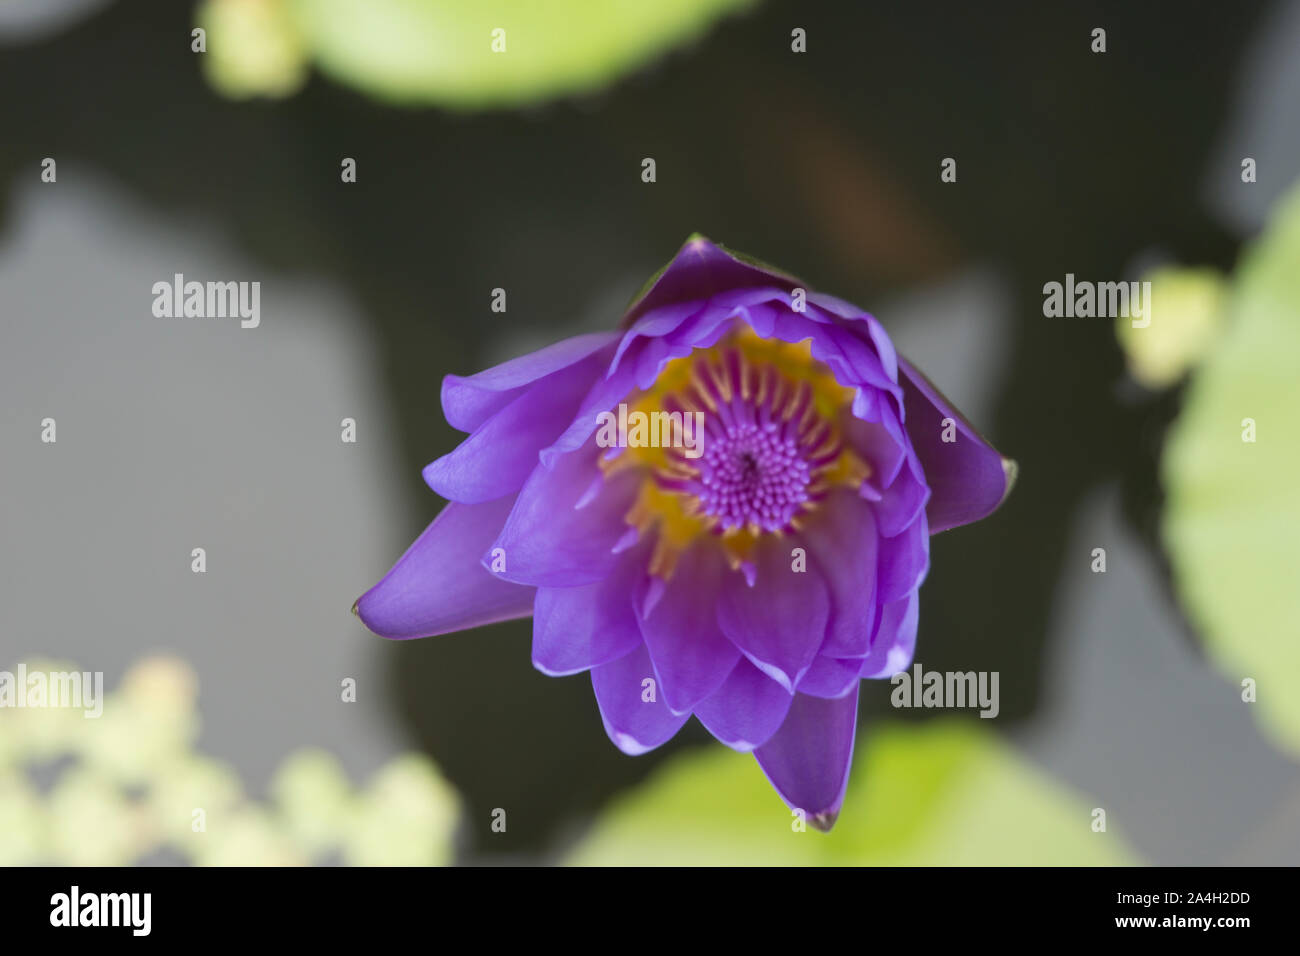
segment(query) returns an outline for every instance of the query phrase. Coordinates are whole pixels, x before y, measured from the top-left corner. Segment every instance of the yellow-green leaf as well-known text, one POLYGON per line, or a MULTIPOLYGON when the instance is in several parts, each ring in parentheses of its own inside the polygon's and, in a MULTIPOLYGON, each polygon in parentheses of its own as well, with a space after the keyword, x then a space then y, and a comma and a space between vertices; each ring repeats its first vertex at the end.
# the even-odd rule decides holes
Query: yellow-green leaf
POLYGON ((861 750, 839 820, 829 834, 795 828, 797 822, 772 789, 752 757, 715 746, 677 758, 608 810, 569 862, 582 865, 1096 865, 1133 863, 1136 859, 1119 832, 1123 822, 1109 819, 1105 833, 1093 830, 1093 805, 1026 763, 993 733, 967 721, 951 719, 918 726, 888 723, 860 742, 861 750))
POLYGON ((1246 253, 1230 294, 1225 330, 1189 384, 1184 409, 1171 429, 1161 466, 1167 496, 1162 529, 1177 592, 1216 665, 1236 685, 1225 692, 1244 695, 1251 681, 1258 701, 1241 703, 1254 709, 1263 729, 1282 747, 1300 756, 1300 588, 1294 578, 1300 566, 1300 187, 1282 201, 1266 234, 1246 253))

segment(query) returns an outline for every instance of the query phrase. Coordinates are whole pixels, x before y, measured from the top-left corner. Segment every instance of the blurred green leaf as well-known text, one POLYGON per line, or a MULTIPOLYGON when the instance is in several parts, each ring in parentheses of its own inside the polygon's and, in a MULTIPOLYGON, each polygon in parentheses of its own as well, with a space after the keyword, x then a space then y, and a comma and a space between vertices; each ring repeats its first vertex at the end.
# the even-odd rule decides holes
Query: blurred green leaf
POLYGON ((288 0, 202 0, 195 12, 195 22, 207 32, 207 49, 201 60, 206 78, 223 95, 237 100, 254 96, 283 97, 294 93, 305 83, 308 73, 307 53, 288 0))
MULTIPOLYGON (((0 865, 127 865, 166 847, 199 866, 299 865, 326 860, 333 852, 358 865, 445 865, 453 859, 453 834, 460 821, 460 799, 427 756, 412 752, 395 758, 379 771, 364 792, 355 793, 337 757, 316 748, 292 753, 271 779, 272 803, 266 806, 247 797, 236 769, 193 750, 198 725, 196 677, 188 664, 172 656, 152 656, 134 664, 94 718, 81 706, 0 707, 0 865), (29 771, 56 761, 66 762, 55 784, 44 794, 29 780, 29 771)), ((27 672, 78 672, 72 663, 38 660, 24 662, 27 672)))
POLYGON ((1104 865, 1136 862, 1112 820, 1106 833, 1092 832, 1091 806, 1023 761, 993 733, 967 721, 952 719, 919 726, 884 724, 863 741, 840 819, 830 834, 793 830, 794 818, 769 785, 753 758, 717 746, 676 759, 606 813, 569 862, 580 865, 1104 865))
POLYGON ((196 23, 209 31, 208 74, 214 85, 227 96, 286 95, 297 88, 304 59, 311 59, 326 75, 381 99, 415 105, 431 104, 466 109, 528 104, 567 94, 595 91, 669 49, 697 38, 722 15, 754 5, 753 0, 390 0, 205 0, 196 13, 196 23))
POLYGON ((311 862, 301 848, 295 845, 289 833, 279 826, 273 815, 263 806, 255 804, 243 804, 215 820, 209 820, 207 830, 196 837, 192 857, 195 865, 220 867, 247 866, 300 866, 311 862))
POLYGON ((22 773, 0 770, 0 867, 33 866, 43 862, 43 850, 48 840, 49 820, 41 801, 41 796, 22 773))
POLYGON ((153 847, 147 822, 137 806, 123 794, 116 781, 108 775, 83 766, 73 765, 64 771, 48 795, 46 809, 48 822, 46 830, 52 857, 71 866, 124 866, 153 847))
POLYGON ((188 751, 177 758, 163 762, 156 768, 154 777, 143 804, 159 836, 180 853, 187 856, 198 852, 200 843, 206 839, 206 831, 196 832, 193 828, 193 810, 201 808, 207 821, 217 823, 228 819, 245 800, 242 781, 234 768, 203 755, 188 751))
POLYGON ((379 771, 360 795, 342 839, 343 858, 352 866, 442 866, 451 862, 453 835, 461 814, 459 797, 432 762, 422 754, 409 753, 393 759, 379 771))
POLYGON ((1226 287, 1223 276, 1213 269, 1165 267, 1144 275, 1142 279, 1151 283, 1150 300, 1147 304, 1149 323, 1143 326, 1133 326, 1134 319, 1122 314, 1116 318, 1116 334, 1126 354, 1130 374, 1141 384, 1152 389, 1161 389, 1176 383, 1211 350, 1222 330, 1226 287))
POLYGON ((1171 430, 1161 466, 1166 495, 1163 531, 1177 591, 1215 663, 1234 683, 1250 677, 1258 683, 1257 715, 1263 728, 1284 748, 1300 756, 1300 644, 1295 629, 1300 617, 1300 589, 1293 578, 1300 563, 1300 285, 1300 188, 1282 201, 1266 234, 1246 253, 1230 294, 1225 331, 1190 383, 1183 411, 1171 430), (1255 441, 1246 441, 1247 418, 1253 420, 1255 441))
POLYGON ((348 824, 349 815, 353 810, 354 798, 351 785, 338 758, 326 751, 314 748, 299 751, 287 758, 274 775, 270 788, 276 807, 285 826, 298 843, 314 854, 321 854, 335 845, 348 824))

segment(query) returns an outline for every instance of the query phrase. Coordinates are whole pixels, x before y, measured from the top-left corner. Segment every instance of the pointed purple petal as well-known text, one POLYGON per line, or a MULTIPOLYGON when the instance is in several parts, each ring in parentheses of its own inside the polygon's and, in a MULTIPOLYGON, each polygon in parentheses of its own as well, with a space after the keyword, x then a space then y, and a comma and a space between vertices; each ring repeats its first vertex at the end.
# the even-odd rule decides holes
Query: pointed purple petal
POLYGON ((837 659, 822 654, 817 657, 797 687, 798 693, 825 698, 833 698, 842 697, 855 687, 859 680, 863 664, 861 659, 837 659))
POLYGON ((602 373, 608 359, 598 353, 549 375, 524 390, 508 405, 495 413, 454 450, 431 463, 423 470, 424 479, 435 492, 451 500, 469 503, 487 501, 519 491, 539 461, 539 451, 554 440, 571 422, 579 403, 602 373))
POLYGON ((830 313, 846 321, 850 327, 865 327, 867 334, 874 346, 886 376, 892 381, 898 381, 898 357, 891 340, 883 327, 875 317, 846 301, 821 293, 810 293, 808 300, 830 313))
POLYGON ((850 693, 841 698, 825 699, 796 693, 789 715, 778 732, 754 753, 762 769, 788 806, 805 811, 808 822, 818 829, 829 830, 835 821, 843 801, 850 771, 856 726, 858 693, 856 685, 850 693))
POLYGON ((706 306, 703 301, 688 301, 677 303, 645 313, 626 330, 612 358, 615 365, 621 362, 625 354, 633 345, 644 345, 640 340, 664 337, 679 330, 691 317, 697 314, 706 306))
POLYGON ((861 658, 869 652, 876 615, 877 554, 878 536, 871 505, 851 490, 845 488, 830 495, 802 531, 815 564, 826 581, 830 593, 831 607, 826 637, 819 650, 822 655, 840 658, 861 658))
POLYGON ((494 546, 504 551, 505 569, 500 575, 507 580, 530 585, 552 587, 571 587, 599 582, 611 572, 618 558, 613 550, 628 529, 623 519, 640 484, 639 475, 629 470, 603 480, 597 462, 597 449, 594 444, 559 458, 552 469, 539 465, 525 484, 494 546))
POLYGON ((442 404, 447 423, 464 432, 472 431, 519 396, 525 387, 542 378, 567 367, 618 341, 620 333, 612 331, 587 334, 567 339, 467 377, 452 375, 445 376, 442 385, 442 404))
POLYGON ((879 575, 877 583, 877 600, 882 603, 893 602, 919 587, 928 572, 930 539, 926 513, 922 511, 914 522, 894 537, 881 538, 879 544, 879 575))
POLYGON ((701 236, 694 236, 686 241, 673 259, 647 286, 629 307, 623 321, 623 328, 629 328, 642 316, 651 311, 676 303, 708 299, 720 291, 768 285, 788 290, 801 283, 776 269, 734 253, 701 236))
POLYGON ((651 694, 645 680, 658 682, 648 655, 643 645, 623 657, 592 669, 592 682, 606 732, 617 747, 628 755, 639 755, 659 746, 671 738, 689 718, 689 714, 675 715, 668 710, 656 688, 651 701, 644 699, 651 694))
POLYGON ((887 678, 905 670, 911 663, 915 652, 919 615, 919 593, 914 591, 905 597, 882 608, 879 626, 873 640, 871 653, 861 661, 861 677, 867 679, 887 678))
MULTIPOLYGON (((886 427, 878 421, 865 421, 855 415, 842 416, 841 424, 846 440, 871 468, 871 474, 868 478, 869 483, 881 492, 896 480, 907 458, 905 445, 895 440, 886 427)), ((864 395, 879 395, 868 390, 864 395)))
POLYGON ((754 551, 755 580, 752 588, 740 574, 728 574, 724 579, 716 616, 723 632, 758 668, 790 690, 809 668, 825 638, 830 606, 828 590, 818 570, 810 564, 805 571, 793 571, 791 549, 800 546, 798 538, 762 540, 754 551))
POLYGON ((647 548, 641 547, 622 554, 613 572, 599 583, 571 588, 539 588, 535 602, 532 659, 537 669, 552 677, 581 672, 625 656, 642 643, 641 629, 633 605, 633 594, 637 592, 645 575, 647 548))
POLYGON ((712 735, 724 744, 738 751, 750 751, 767 742, 785 720, 793 699, 791 694, 745 659, 741 658, 720 688, 693 708, 695 715, 712 735))
POLYGON ((883 537, 893 537, 915 522, 928 501, 931 493, 925 481, 919 461, 914 453, 909 450, 906 456, 906 466, 902 468, 893 482, 883 492, 880 500, 873 505, 880 533, 883 537))
POLYGON ((539 455, 541 463, 548 468, 553 467, 560 458, 584 446, 596 431, 600 413, 611 410, 635 388, 636 359, 639 349, 632 349, 632 360, 621 362, 609 372, 608 376, 596 382, 582 402, 571 423, 553 444, 543 449, 539 455))
POLYGON ((738 648, 724 636, 716 621, 715 608, 725 572, 722 560, 712 541, 704 541, 682 555, 664 592, 641 623, 641 630, 649 653, 662 680, 661 695, 670 710, 679 714, 688 713, 696 704, 716 691, 731 673, 740 657, 738 648))
POLYGON ((486 570, 479 559, 504 522, 513 502, 507 498, 485 504, 469 505, 449 503, 379 583, 359 599, 355 609, 366 627, 378 634, 395 640, 435 635, 531 615, 535 589, 510 583, 486 570))
POLYGON ((876 320, 864 314, 861 322, 851 323, 819 317, 823 314, 814 306, 800 318, 808 325, 800 337, 811 337, 813 357, 831 367, 840 383, 850 387, 869 385, 892 396, 895 410, 901 412, 903 394, 897 379, 897 366, 892 344, 876 320))
POLYGON ((978 520, 995 511, 1006 497, 1015 464, 1004 459, 924 376, 908 362, 900 359, 908 435, 924 469, 926 481, 932 492, 927 509, 931 533, 935 533, 978 520), (944 419, 952 419, 955 441, 943 442, 944 419))

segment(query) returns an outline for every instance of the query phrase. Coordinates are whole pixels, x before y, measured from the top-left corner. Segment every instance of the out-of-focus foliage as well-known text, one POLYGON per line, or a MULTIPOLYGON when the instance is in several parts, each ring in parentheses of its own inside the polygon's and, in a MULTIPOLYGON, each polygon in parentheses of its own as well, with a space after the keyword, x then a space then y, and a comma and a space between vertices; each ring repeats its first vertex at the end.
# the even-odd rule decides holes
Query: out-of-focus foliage
POLYGON ((1163 533, 1178 594, 1216 664, 1234 682, 1256 680, 1258 700, 1253 705, 1263 728, 1285 749, 1300 755, 1300 643, 1295 630, 1300 617, 1300 587, 1294 579, 1300 560, 1300 190, 1296 188, 1280 204, 1266 233, 1246 253, 1228 292, 1225 328, 1190 381, 1184 408, 1169 434, 1161 469, 1166 492, 1163 533))
POLYGON ((992 733, 966 721, 950 719, 917 726, 888 723, 860 742, 861 750, 839 820, 830 834, 795 830, 796 820, 775 795, 752 757, 716 747, 679 757, 607 812, 569 861, 581 865, 953 865, 1128 864, 1136 860, 1110 819, 1105 832, 1093 832, 1091 806, 1024 762, 992 733))
POLYGON ((195 21, 207 31, 207 49, 201 61, 207 79, 222 95, 237 99, 259 96, 284 97, 297 92, 306 81, 309 72, 308 51, 288 0, 203 0, 196 10, 195 21))
MULTIPOLYGON (((268 804, 250 800, 233 768, 192 750, 198 727, 196 679, 187 664, 172 658, 154 656, 135 665, 102 704, 102 715, 90 718, 76 707, 0 707, 0 865, 127 865, 164 850, 198 865, 298 865, 324 861, 333 855, 353 865, 441 865, 451 861, 452 836, 460 815, 458 798, 429 760, 418 753, 401 756, 377 772, 365 789, 355 791, 335 757, 317 749, 292 754, 274 775, 268 804), (202 828, 196 828, 196 810, 202 810, 202 828), (44 789, 38 781, 52 775, 53 781, 44 789)), ((28 661, 27 673, 66 673, 78 670, 65 662, 28 661)))
POLYGON ((463 109, 517 106, 568 94, 595 91, 673 47, 698 38, 721 15, 753 5, 753 0, 368 0, 203 0, 196 12, 195 24, 207 30, 207 75, 215 88, 229 97, 285 96, 300 87, 309 61, 335 80, 387 101, 463 109))
POLYGON ((1225 300, 1225 284, 1222 276, 1214 270, 1205 268, 1191 269, 1166 267, 1143 276, 1151 285, 1151 296, 1147 306, 1150 318, 1149 325, 1135 327, 1130 316, 1119 316, 1116 321, 1117 336, 1126 354, 1130 373, 1138 382, 1151 389, 1160 389, 1175 384, 1208 352, 1221 331, 1225 300))

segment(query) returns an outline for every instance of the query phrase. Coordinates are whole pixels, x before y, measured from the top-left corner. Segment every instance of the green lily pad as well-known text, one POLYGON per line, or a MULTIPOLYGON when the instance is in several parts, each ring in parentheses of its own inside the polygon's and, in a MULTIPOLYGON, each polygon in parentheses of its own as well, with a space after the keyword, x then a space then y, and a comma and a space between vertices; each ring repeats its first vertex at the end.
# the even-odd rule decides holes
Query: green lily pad
POLYGON ((1225 329, 1190 382, 1184 409, 1171 429, 1161 465, 1167 495, 1162 529, 1176 590, 1215 664, 1235 683, 1253 679, 1258 701, 1242 704, 1253 708, 1262 728, 1283 749, 1300 756, 1300 589, 1294 579, 1300 564, 1300 281, 1300 189, 1294 189, 1279 205, 1268 231, 1245 255, 1229 295, 1225 329))
POLYGON ((952 719, 919 725, 890 724, 880 727, 863 742, 839 821, 829 834, 794 828, 795 819, 776 795, 752 757, 715 746, 677 758, 607 811, 568 862, 581 865, 1108 865, 1137 862, 1111 819, 1106 832, 1093 832, 1092 805, 1025 762, 995 734, 967 721, 952 719))
POLYGON ((299 49, 328 76, 378 98, 399 103, 469 109, 529 104, 568 94, 594 91, 672 48, 700 37, 720 16, 752 6, 756 0, 408 0, 258 0, 253 14, 242 9, 250 0, 207 0, 199 24, 236 25, 243 40, 229 54, 221 54, 221 36, 212 36, 209 49, 233 64, 230 83, 214 74, 217 88, 231 95, 284 95, 290 92, 299 49), (251 42, 249 30, 270 29, 277 35, 251 42), (248 89, 261 76, 268 80, 265 91, 248 89), (256 60, 239 51, 250 44, 257 50, 256 60))

